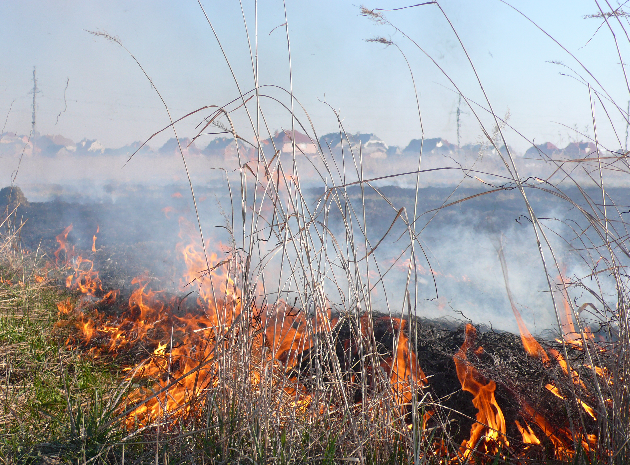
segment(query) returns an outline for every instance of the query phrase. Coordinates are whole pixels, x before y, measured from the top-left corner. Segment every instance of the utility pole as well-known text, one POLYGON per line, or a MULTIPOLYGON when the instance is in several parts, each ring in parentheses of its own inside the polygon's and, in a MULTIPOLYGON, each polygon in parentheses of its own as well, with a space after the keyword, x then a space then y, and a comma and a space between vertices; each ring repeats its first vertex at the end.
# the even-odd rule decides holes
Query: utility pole
POLYGON ((34 66, 33 71, 33 88, 31 92, 33 94, 32 111, 32 136, 37 136, 36 125, 36 94, 41 92, 37 87, 36 69, 34 66))

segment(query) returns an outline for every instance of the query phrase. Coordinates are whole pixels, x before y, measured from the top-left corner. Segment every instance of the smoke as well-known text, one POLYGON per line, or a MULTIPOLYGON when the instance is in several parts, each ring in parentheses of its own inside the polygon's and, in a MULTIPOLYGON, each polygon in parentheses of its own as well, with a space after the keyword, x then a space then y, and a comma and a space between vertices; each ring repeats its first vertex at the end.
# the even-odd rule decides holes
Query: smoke
MULTIPOLYGON (((342 166, 339 147, 327 154, 335 162, 325 166, 306 138, 297 154, 296 164, 303 192, 312 211, 325 196, 324 182, 348 185, 365 178, 380 178, 362 193, 357 184, 343 190, 360 221, 365 207, 366 224, 353 223, 355 255, 362 268, 360 279, 370 288, 372 310, 400 314, 409 304, 405 303, 408 294, 418 317, 467 320, 514 332, 518 330, 507 295, 496 244, 502 243, 513 298, 532 333, 555 328, 556 321, 545 271, 525 204, 495 154, 469 150, 459 158, 448 152, 429 153, 423 158, 418 199, 418 218, 413 222, 417 160, 409 154, 386 160, 358 152, 345 152, 342 166), (410 234, 404 222, 413 223, 418 240, 414 246, 415 267, 411 261, 410 234), (400 172, 412 172, 406 176, 382 178, 400 172)), ((194 204, 181 156, 170 141, 159 151, 145 149, 128 158, 140 145, 109 151, 92 140, 73 145, 59 136, 47 136, 34 142, 4 135, 2 141, 5 166, 15 166, 23 148, 25 154, 16 181, 32 204, 23 212, 30 220, 24 228, 24 240, 31 249, 43 244, 49 250, 56 248, 54 237, 71 223, 74 227, 71 237, 77 247, 89 250, 96 230, 100 229, 96 244, 104 262, 107 254, 117 255, 118 265, 111 275, 146 271, 181 291, 182 258, 176 252, 183 228, 189 236, 199 235, 200 225, 207 251, 223 253, 237 236, 237 247, 242 245, 240 184, 243 173, 251 180, 255 171, 266 172, 252 161, 256 154, 243 148, 240 155, 251 162, 240 171, 238 154, 228 145, 220 155, 198 149, 188 141, 183 146, 195 196, 194 204)), ((585 277, 592 273, 577 243, 591 237, 584 216, 563 198, 549 193, 549 184, 530 179, 526 193, 546 232, 555 255, 566 276, 585 277)), ((338 243, 343 243, 348 231, 343 222, 343 213, 333 203, 327 225, 338 243)), ((540 177, 554 166, 518 157, 522 176, 536 172, 540 177)), ((332 304, 342 308, 351 299, 330 279, 324 284, 332 304)), ((277 281, 283 266, 271 260, 258 271, 260 280, 277 281)), ((542 244, 552 282, 556 277, 548 245, 542 244)), ((291 152, 283 149, 276 159, 286 167, 292 164, 291 152)), ((615 193, 621 204, 630 204, 624 188, 615 193)), ((577 288, 570 291, 570 299, 587 299, 577 288)), ((281 284, 285 295, 291 295, 291 284, 281 284)), ((267 253, 274 253, 278 245, 270 240, 267 253)), ((604 282, 601 288, 613 295, 614 289, 604 282)), ((3 183, 9 184, 9 172, 3 172, 3 183)), ((578 190, 565 189, 574 199, 578 190)), ((253 199, 253 189, 248 189, 249 200, 253 199)), ((289 250, 286 259, 295 259, 289 250)))

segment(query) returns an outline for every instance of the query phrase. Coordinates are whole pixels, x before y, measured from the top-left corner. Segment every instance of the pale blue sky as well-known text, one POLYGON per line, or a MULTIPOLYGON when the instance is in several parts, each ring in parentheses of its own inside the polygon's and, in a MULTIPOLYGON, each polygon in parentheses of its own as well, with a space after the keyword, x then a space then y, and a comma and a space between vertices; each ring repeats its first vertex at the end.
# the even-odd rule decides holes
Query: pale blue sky
MULTIPOLYGON (((97 137, 105 146, 116 147, 145 138, 168 121, 161 103, 132 59, 121 48, 101 38, 91 36, 85 30, 105 31, 116 36, 139 59, 177 117, 203 105, 226 103, 237 96, 235 85, 196 0, 75 1, 7 0, 0 3, 0 122, 1 126, 15 98, 5 129, 26 134, 30 131, 32 70, 36 65, 41 92, 38 96, 38 128, 41 133, 62 134, 75 140, 97 137), (57 118, 64 108, 64 90, 68 77, 67 110, 57 118)), ((306 106, 320 135, 336 129, 336 119, 323 100, 340 110, 348 131, 374 132, 391 145, 404 145, 420 135, 411 80, 404 60, 395 48, 364 42, 367 38, 383 35, 400 45, 411 64, 420 95, 426 137, 442 136, 456 143, 455 114, 458 96, 449 89, 451 85, 422 53, 389 26, 379 26, 359 14, 359 3, 342 0, 326 1, 287 0, 295 95, 306 106)), ((512 113, 510 122, 531 139, 565 145, 574 135, 557 122, 583 130, 592 123, 587 89, 573 79, 559 74, 564 69, 547 61, 559 60, 586 75, 566 53, 508 6, 496 0, 462 1, 446 0, 440 3, 464 42, 498 114, 512 113)), ((578 0, 564 1, 515 0, 513 4, 537 22, 588 66, 621 107, 626 107, 629 98, 610 32, 605 27, 583 48, 601 21, 582 17, 597 12, 595 2, 578 0)), ((468 96, 482 102, 478 85, 449 25, 435 5, 385 12, 386 17, 420 44, 444 68, 468 96)), ((284 23, 283 3, 278 0, 259 0, 259 47, 261 84, 289 85, 285 28, 272 29, 284 23)), ((253 87, 249 54, 239 2, 203 0, 203 4, 218 33, 244 90, 253 87)), ((462 124, 462 143, 480 140, 480 128, 466 108, 462 124)), ((614 136, 600 108, 596 111, 601 139, 614 149, 614 136)), ((273 104, 267 109, 273 130, 291 124, 273 104)), ((366 1, 367 8, 394 8, 414 3, 388 0, 366 1)), ((253 0, 243 3, 251 34, 254 28, 253 0)), ((513 135, 508 142, 524 151, 529 145, 513 135)), ((625 133, 625 125, 619 115, 611 115, 619 130, 625 133)), ((193 120, 180 128, 183 136, 191 136, 193 120)))

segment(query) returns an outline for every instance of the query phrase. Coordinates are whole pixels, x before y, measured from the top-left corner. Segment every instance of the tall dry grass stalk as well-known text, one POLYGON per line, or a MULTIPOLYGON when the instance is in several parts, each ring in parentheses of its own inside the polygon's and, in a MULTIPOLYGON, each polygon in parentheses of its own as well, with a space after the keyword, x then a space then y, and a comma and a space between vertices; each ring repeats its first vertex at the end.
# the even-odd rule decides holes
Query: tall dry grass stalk
MULTIPOLYGON (((185 117, 209 110, 195 139, 212 124, 232 134, 239 163, 238 172, 225 174, 234 209, 226 227, 231 236, 230 280, 236 287, 241 310, 211 356, 217 367, 216 382, 206 390, 204 432, 219 427, 222 458, 236 449, 242 458, 254 448, 261 457, 279 457, 279 449, 290 451, 292 461, 334 458, 363 462, 372 457, 396 457, 400 450, 406 461, 418 463, 435 459, 427 450, 428 438, 422 428, 424 411, 437 408, 423 392, 420 380, 411 379, 413 393, 403 411, 396 402, 391 377, 377 368, 383 363, 374 332, 373 288, 381 287, 388 315, 406 321, 411 340, 417 343, 414 322, 418 299, 416 255, 424 253, 418 231, 418 181, 423 171, 421 147, 416 170, 375 179, 365 179, 362 149, 353 149, 339 116, 331 110, 338 123, 341 157, 322 145, 308 114, 293 93, 289 19, 284 8, 289 89, 258 83, 258 5, 255 1, 253 35, 241 3, 251 62, 253 88, 244 91, 207 13, 198 2, 231 72, 239 95, 227 104, 203 107, 185 117), (374 193, 388 203, 407 232, 407 244, 401 247, 410 261, 404 293, 392 296, 382 282, 386 272, 373 253, 381 243, 370 240, 366 192, 374 193), (397 207, 376 187, 375 181, 416 174, 416 200, 413 214, 397 207), (274 320, 279 329, 298 316, 303 336, 288 343, 295 350, 283 354, 251 322, 274 320), (289 155, 276 145, 266 114, 268 105, 277 105, 285 109, 290 149, 289 155), (357 366, 348 371, 336 348, 336 334, 345 324, 357 349, 357 366), (304 194, 301 173, 306 167, 320 177, 324 192, 314 204, 304 194), (307 155, 295 140, 296 131, 307 134, 317 153, 307 155), (250 126, 239 129, 233 124, 235 112, 243 112, 250 126), (348 187, 361 186, 360 202, 350 202, 348 187), (277 360, 297 357, 290 371, 277 360), (331 217, 341 219, 341 231, 333 230, 331 217), (340 316, 333 327, 327 312, 340 316), (298 393, 308 385, 308 402, 298 393), (299 458, 299 451, 306 450, 308 457, 299 458), (307 339, 309 350, 299 346, 307 339), (348 382, 354 375, 359 382, 348 382)), ((597 136, 596 106, 602 108, 611 125, 610 112, 616 111, 628 123, 628 115, 586 67, 579 76, 591 98, 595 152, 577 164, 587 176, 575 177, 576 165, 546 157, 564 181, 519 175, 519 164, 511 152, 506 129, 518 132, 495 112, 471 58, 440 3, 433 0, 416 7, 437 8, 461 46, 486 101, 480 104, 467 98, 458 85, 418 43, 376 9, 361 8, 362 15, 397 32, 439 68, 455 90, 462 97, 506 170, 495 174, 491 193, 516 188, 525 204, 561 336, 581 339, 589 366, 603 365, 602 356, 586 337, 581 311, 571 299, 558 298, 579 287, 592 296, 595 311, 610 342, 615 360, 611 383, 603 382, 593 370, 593 387, 599 415, 598 456, 610 463, 630 462, 630 401, 626 381, 630 376, 630 332, 627 303, 627 279, 623 270, 628 257, 625 219, 606 189, 606 177, 612 171, 629 172, 625 153, 612 152, 614 160, 603 156, 604 149, 597 136), (556 281, 564 270, 548 235, 555 232, 537 216, 527 194, 534 189, 560 198, 581 212, 586 228, 576 229, 574 237, 563 237, 564 242, 582 245, 580 256, 593 272, 588 276, 556 281), (576 330, 574 335, 567 334, 565 301, 576 330), (613 283, 617 296, 611 300, 604 291, 613 283), (577 188, 581 198, 570 198, 568 186, 577 188), (591 186, 598 189, 602 197, 594 199, 589 194, 591 186), (489 114, 494 128, 484 125, 483 113, 489 114)), ((623 16, 601 12, 601 18, 616 39, 611 21, 627 36, 623 16)), ((573 431, 583 430, 583 411, 570 408, 571 398, 566 405, 573 431)), ((476 170, 462 167, 462 181, 476 170)), ((388 39, 376 38, 373 42, 398 46, 388 39)), ((422 115, 416 91, 421 134, 422 115)), ((569 51, 540 29, 574 59, 569 51)), ((445 201, 442 208, 461 203, 445 201)), ((178 122, 170 118, 173 131, 178 122)), ((197 217, 202 242, 201 220, 197 217)), ((564 360, 570 360, 565 347, 564 360)))
MULTIPOLYGON (((232 71, 239 96, 225 105, 204 107, 186 116, 209 110, 194 141, 212 124, 225 129, 232 135, 239 163, 237 173, 226 173, 225 179, 232 203, 232 214, 225 225, 231 245, 227 260, 221 261, 228 271, 217 280, 197 214, 198 229, 206 267, 195 277, 199 287, 205 287, 220 310, 219 327, 206 342, 213 345, 201 362, 182 376, 163 385, 151 395, 129 405, 117 419, 164 395, 185 377, 209 370, 212 381, 206 384, 202 395, 192 395, 182 408, 200 413, 192 423, 178 424, 179 411, 162 410, 163 414, 142 428, 154 434, 156 464, 167 444, 201 440, 214 447, 212 459, 223 463, 246 460, 300 463, 312 461, 374 463, 412 456, 418 464, 429 459, 425 452, 433 433, 424 431, 424 413, 433 407, 430 398, 423 395, 424 378, 417 375, 415 356, 411 349, 395 360, 409 334, 413 342, 416 292, 412 284, 413 268, 408 272, 406 292, 391 301, 382 282, 384 272, 372 253, 379 245, 371 242, 368 233, 369 220, 364 198, 366 189, 383 196, 362 174, 362 150, 354 151, 338 115, 340 141, 349 147, 338 160, 329 148, 321 146, 308 114, 293 93, 289 23, 284 9, 290 89, 258 84, 257 7, 255 2, 253 36, 243 9, 243 20, 249 45, 254 87, 246 92, 232 71), (381 285, 385 298, 394 359, 387 359, 374 335, 375 313, 371 300, 374 287, 381 285), (290 154, 277 146, 264 109, 271 104, 286 109, 290 154), (300 174, 305 166, 317 170, 325 190, 315 203, 304 192, 300 174), (316 156, 306 155, 294 138, 297 131, 307 134, 317 149, 316 156), (360 209, 348 199, 349 184, 361 185, 360 209), (250 127, 237 129, 232 118, 236 111, 244 112, 250 127), (340 332, 345 333, 346 355, 340 353, 340 332), (331 225, 331 215, 341 219, 341 232, 331 225)), ((405 223, 413 263, 418 241, 407 213, 401 210, 396 221, 405 223)), ((210 19, 200 1, 200 7, 219 46, 223 48, 210 19)), ((120 40, 104 33, 96 34, 121 46, 120 40)), ((168 113, 175 136, 176 122, 168 113)), ((167 111, 169 107, 154 86, 167 111)), ((233 69, 224 51, 228 68, 233 69)), ((125 49, 143 70, 137 59, 125 49)))
MULTIPOLYGON (((179 413, 163 408, 161 416, 101 451, 95 461, 115 452, 124 461, 136 449, 136 461, 162 461, 175 456, 195 464, 202 457, 215 462, 299 463, 344 461, 362 463, 431 463, 443 460, 435 454, 435 438, 441 438, 447 454, 457 454, 458 445, 448 443, 449 433, 443 422, 431 431, 424 430, 424 414, 440 408, 424 389, 425 381, 408 370, 396 377, 374 335, 377 321, 372 291, 381 291, 396 355, 404 335, 417 347, 418 263, 425 258, 419 223, 419 178, 423 173, 421 148, 415 170, 366 180, 362 148, 354 149, 338 114, 331 110, 338 123, 341 155, 322 145, 308 113, 293 92, 289 18, 284 7, 289 89, 259 83, 258 4, 255 0, 253 28, 241 3, 252 71, 247 88, 241 84, 201 1, 199 6, 225 58, 237 89, 237 96, 226 104, 204 106, 176 121, 139 61, 126 49, 158 93, 172 123, 164 130, 175 130, 179 120, 206 112, 194 141, 212 124, 232 135, 240 168, 224 176, 233 207, 224 227, 232 243, 223 264, 228 271, 217 280, 203 234, 192 181, 190 185, 206 266, 195 278, 212 293, 215 302, 225 302, 225 324, 205 342, 213 348, 187 375, 211 370, 210 380, 201 394, 191 395, 182 408, 194 413, 189 423, 178 422, 179 413), (373 241, 366 196, 377 195, 395 211, 394 225, 406 230, 399 261, 410 259, 403 293, 392 295, 383 280, 390 268, 379 262, 375 252, 388 236, 373 241), (396 205, 377 187, 376 181, 411 175, 416 176, 416 196, 413 213, 396 205), (283 108, 290 152, 277 145, 267 108, 283 108), (314 203, 305 191, 302 172, 317 175, 323 189, 314 203), (295 139, 297 131, 307 135, 317 153, 307 153, 295 139), (360 201, 350 201, 349 187, 360 186, 360 201), (247 127, 236 127, 235 114, 243 113, 247 127), (338 348, 342 331, 349 343, 345 353, 338 348), (289 336, 279 342, 267 327, 289 336), (151 438, 151 455, 147 454, 142 437, 151 438)), ((492 193, 510 189, 518 191, 526 207, 561 336, 581 339, 589 367, 608 364, 585 332, 581 310, 570 298, 558 298, 578 288, 593 298, 591 304, 611 345, 606 357, 615 359, 609 384, 592 371, 599 425, 597 456, 608 463, 630 463, 630 391, 630 324, 628 309, 626 225, 622 210, 610 196, 605 184, 610 171, 629 173, 626 153, 616 153, 613 160, 603 156, 604 149, 597 136, 596 108, 603 109, 607 117, 615 110, 628 123, 628 114, 608 93, 586 67, 580 77, 591 98, 595 152, 577 164, 587 175, 576 179, 574 162, 546 159, 564 179, 521 177, 518 163, 509 148, 506 129, 515 130, 495 112, 469 54, 439 2, 433 0, 416 7, 439 9, 465 54, 486 100, 480 104, 467 98, 458 85, 419 44, 376 9, 360 8, 363 15, 394 30, 438 67, 469 108, 506 170, 492 174, 492 193), (564 270, 549 235, 555 233, 537 215, 527 196, 533 189, 560 198, 582 213, 584 223, 563 241, 581 247, 579 255, 592 271, 589 276, 555 280, 564 270), (565 301, 577 333, 567 334, 565 301), (566 186, 576 187, 581 197, 572 199, 566 186), (596 187, 602 196, 592 199, 589 187, 596 187), (485 126, 482 113, 490 114, 492 127, 485 126), (612 284, 616 293, 613 300, 605 292, 612 284)), ((170 363, 164 376, 170 380, 146 398, 137 400, 108 422, 110 426, 152 399, 160 399, 184 377, 172 380, 170 363)), ((566 406, 574 432, 583 431, 584 411, 570 407, 579 395, 574 391, 566 406)), ((623 16, 601 12, 601 19, 617 41, 612 22, 628 37, 623 16)), ((414 366, 413 350, 403 356, 406 368, 414 366)), ((475 166, 461 168, 462 180, 475 173, 475 166)), ((416 92, 420 131, 424 139, 420 101, 416 92)), ((449 202, 450 196, 434 214, 466 199, 449 202)), ((122 46, 121 40, 100 32, 96 34, 122 46)), ((377 38, 373 42, 398 46, 388 39, 377 38)), ((187 160, 180 144, 183 163, 187 160)))
MULTIPOLYGON (((456 77, 449 76, 423 48, 384 16, 381 10, 362 7, 362 14, 380 24, 393 28, 437 66, 456 91, 464 99, 490 144, 501 158, 508 174, 496 178, 506 180, 519 191, 526 208, 538 248, 538 254, 546 274, 549 293, 556 316, 558 334, 566 340, 579 340, 583 345, 587 364, 592 370, 592 391, 597 400, 599 457, 603 462, 621 464, 630 462, 630 400, 627 381, 630 374, 630 359, 628 350, 630 341, 630 322, 628 310, 628 280, 625 271, 630 255, 627 245, 627 225, 619 199, 612 198, 606 181, 618 174, 630 175, 626 151, 605 146, 598 138, 596 113, 603 114, 616 135, 621 134, 623 128, 616 128, 613 116, 620 117, 626 128, 629 123, 629 115, 617 97, 610 94, 593 71, 583 65, 581 61, 549 33, 520 11, 505 1, 500 2, 515 11, 538 32, 543 34, 575 63, 577 71, 570 66, 571 76, 582 83, 589 96, 593 135, 581 134, 595 144, 595 151, 581 160, 557 160, 540 151, 541 158, 554 167, 552 176, 522 177, 508 143, 506 128, 536 145, 496 114, 472 60, 458 34, 439 2, 427 2, 418 6, 438 8, 465 54, 485 99, 482 104, 470 100, 460 91, 456 77), (591 272, 586 276, 572 276, 568 279, 556 279, 563 274, 562 259, 552 245, 549 235, 558 233, 539 219, 528 198, 527 191, 538 190, 560 198, 579 211, 582 217, 580 224, 568 225, 561 239, 571 246, 591 272), (596 318, 611 345, 606 357, 587 337, 583 311, 588 307, 593 310, 592 318, 596 318), (569 291, 580 290, 593 300, 579 306, 569 296, 569 291), (597 375, 594 367, 598 364, 614 367, 610 382, 597 375), (478 112, 488 113, 494 121, 494 132, 486 128, 478 112), (613 297, 606 292, 611 287, 616 290, 613 297), (573 187, 578 191, 578 197, 572 198, 573 187), (592 197, 593 190, 600 192, 598 197, 592 197)), ((603 5, 595 1, 596 13, 588 17, 599 19, 601 29, 610 32, 613 44, 622 64, 624 47, 630 40, 628 15, 619 7, 614 9, 609 2, 603 5)), ((579 409, 570 410, 567 403, 572 430, 584 429, 584 412, 579 409)), ((630 92, 630 83, 622 65, 621 69, 626 86, 630 92)), ((574 403, 579 395, 570 382, 574 403)), ((618 148, 624 146, 617 135, 618 148)), ((568 361, 566 345, 563 356, 568 361)))

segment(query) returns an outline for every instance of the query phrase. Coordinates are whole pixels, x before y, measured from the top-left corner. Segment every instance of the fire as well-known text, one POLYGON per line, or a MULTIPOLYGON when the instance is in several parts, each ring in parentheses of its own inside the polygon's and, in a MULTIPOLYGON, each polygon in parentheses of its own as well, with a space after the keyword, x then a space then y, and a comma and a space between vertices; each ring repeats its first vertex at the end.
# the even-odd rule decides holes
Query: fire
MULTIPOLYGON (((597 419, 596 415, 593 409, 587 404, 583 401, 581 399, 577 398, 578 403, 580 404, 587 414, 588 414, 595 420, 597 419)), ((546 384, 546 389, 556 396, 562 399, 566 399, 559 391, 557 387, 551 384, 546 384)))
POLYGON ((509 446, 509 442, 506 436, 506 425, 504 416, 495 398, 496 383, 491 380, 487 382, 483 377, 467 360, 466 352, 473 347, 476 337, 476 329, 471 324, 467 324, 465 331, 465 340, 457 354, 453 357, 456 367, 457 374, 463 390, 474 394, 473 404, 478 410, 475 423, 471 429, 470 439, 462 441, 460 452, 466 459, 474 450, 493 455, 497 453, 500 446, 509 446))
POLYGON ((59 248, 54 253, 55 259, 57 264, 59 264, 60 257, 62 250, 65 254, 63 261, 68 262, 72 258, 74 251, 74 246, 71 251, 68 248, 67 240, 69 233, 73 230, 73 226, 71 223, 68 227, 63 230, 63 232, 56 236, 56 240, 59 244, 59 248))
POLYGON ((508 271, 503 251, 501 248, 498 252, 503 272, 506 290, 509 301, 519 329, 523 346, 528 354, 533 357, 540 359, 545 364, 549 363, 549 357, 542 347, 531 334, 527 328, 523 319, 518 309, 514 298, 511 292, 508 277, 508 271))
POLYGON ((383 367, 389 375, 392 387, 396 400, 399 405, 407 405, 411 404, 415 392, 418 386, 425 387, 428 385, 428 381, 424 373, 418 364, 416 354, 409 348, 409 340, 403 331, 407 321, 394 318, 391 319, 394 329, 397 333, 396 355, 388 358, 384 362, 383 367))
POLYGON ((98 277, 98 272, 94 270, 94 265, 92 261, 78 256, 75 260, 73 266, 74 269, 72 274, 68 275, 66 279, 66 287, 78 290, 83 294, 85 294, 96 297, 96 293, 99 291, 103 291, 100 279, 98 277))
POLYGON ((519 420, 515 420, 515 423, 520 432, 522 436, 522 440, 524 444, 532 444, 539 445, 542 444, 531 428, 526 422, 524 429, 518 421, 519 420))
POLYGON ((576 329, 574 325, 572 313, 567 290, 567 287, 571 282, 561 274, 558 276, 560 291, 555 292, 561 296, 563 304, 563 310, 565 311, 559 313, 563 337, 565 341, 574 342, 580 339, 580 333, 576 329))
POLYGON ((594 369, 597 375, 602 378, 608 383, 606 384, 612 385, 613 383, 611 376, 608 369, 605 368, 607 367, 603 367, 588 365, 588 363, 585 367, 585 368, 594 369))
MULTIPOLYGON (((184 419, 199 410, 192 407, 206 401, 208 389, 233 389, 217 384, 226 380, 217 375, 228 364, 245 364, 251 389, 262 389, 263 370, 273 374, 264 381, 280 391, 286 399, 285 407, 302 413, 310 409, 335 411, 335 407, 322 404, 313 405, 313 396, 300 380, 299 372, 302 356, 315 346, 317 336, 332 339, 338 320, 332 317, 329 309, 316 309, 312 317, 280 300, 275 305, 259 307, 252 300, 244 307, 241 283, 236 280, 242 273, 243 260, 235 253, 228 253, 222 259, 215 253, 206 256, 196 244, 194 229, 184 221, 180 221, 182 242, 176 246, 187 268, 180 283, 184 289, 195 288, 198 294, 197 302, 182 302, 174 295, 152 288, 150 279, 146 276, 134 278, 132 284, 135 288, 126 302, 118 302, 120 291, 105 291, 92 261, 78 256, 71 261, 72 273, 67 276, 66 285, 84 295, 76 308, 68 301, 58 304, 60 316, 73 317, 78 336, 68 338, 68 343, 86 348, 94 355, 108 354, 115 357, 138 346, 149 349, 149 356, 125 370, 129 378, 152 380, 149 388, 137 388, 126 399, 126 423, 128 427, 147 425, 167 414, 174 419, 184 419), (121 316, 112 315, 110 310, 103 311, 90 308, 109 305, 114 302, 125 309, 121 316), (248 356, 236 344, 240 339, 248 341, 248 356)), ((393 401, 402 407, 411 404, 416 391, 428 384, 405 334, 405 322, 391 317, 390 321, 395 335, 394 353, 380 362, 391 388, 393 401)), ((363 337, 372 337, 366 326, 363 337)))
POLYGON ((539 413, 526 402, 522 402, 521 405, 525 414, 541 429, 554 446, 554 454, 559 460, 571 459, 575 453, 571 450, 569 445, 572 444, 572 436, 570 432, 563 428, 555 428, 539 413))
MULTIPOLYGON (((211 390, 228 393, 244 384, 251 393, 271 388, 283 399, 280 407, 301 415, 316 412, 333 414, 341 411, 339 398, 322 400, 305 375, 312 355, 324 340, 339 344, 355 360, 365 356, 360 347, 375 339, 375 325, 389 325, 392 342, 391 354, 377 354, 375 366, 369 364, 361 373, 350 368, 353 362, 343 367, 349 385, 359 386, 359 380, 381 400, 380 381, 387 387, 387 401, 398 407, 403 420, 419 391, 429 385, 406 332, 408 322, 402 319, 361 317, 348 340, 338 341, 339 329, 344 323, 332 315, 327 303, 314 307, 309 314, 281 300, 267 304, 260 286, 245 292, 243 282, 247 262, 237 251, 225 249, 223 255, 201 251, 192 226, 180 219, 180 242, 176 247, 186 266, 180 283, 183 289, 195 289, 198 298, 185 300, 158 288, 147 275, 132 279, 133 290, 122 300, 120 291, 106 291, 92 260, 81 257, 66 244, 72 225, 56 237, 60 247, 55 254, 56 261, 62 260, 71 268, 65 284, 82 295, 76 300, 67 299, 57 304, 59 315, 75 327, 77 333, 68 339, 68 344, 81 347, 93 354, 124 358, 122 354, 137 355, 140 349, 144 354, 140 361, 125 368, 127 379, 141 385, 130 393, 119 412, 128 428, 146 426, 166 417, 175 422, 183 421, 200 411, 211 390), (115 302, 118 314, 108 307, 115 302)), ((505 417, 495 397, 497 382, 485 378, 467 358, 472 353, 482 357, 484 348, 475 344, 477 333, 473 325, 466 325, 464 342, 453 358, 462 389, 472 394, 477 413, 468 438, 459 445, 459 452, 453 460, 469 461, 473 453, 494 456, 510 448, 505 417)), ((523 450, 530 451, 552 442, 556 458, 565 460, 575 456, 573 434, 565 424, 548 419, 519 397, 521 408, 519 420, 513 420, 522 438, 523 450)), ((543 367, 559 366, 567 377, 569 387, 575 387, 584 399, 589 399, 585 383, 557 350, 543 347, 528 330, 516 306, 511 302, 524 349, 530 356, 540 360, 543 367)), ((587 451, 593 451, 598 437, 578 429, 575 440, 587 451)), ((541 390, 564 400, 562 384, 554 382, 541 390)), ((598 413, 580 398, 574 400, 594 421, 598 413)), ((593 371, 606 380, 611 377, 605 369, 594 367, 593 371)), ((362 403, 371 400, 354 396, 355 408, 363 408, 362 403)), ((434 412, 426 412, 420 422, 424 427, 434 412)), ((439 455, 448 448, 436 444, 435 453, 439 455)), ((96 233, 91 243, 95 251, 96 233)))
POLYGON ((96 245, 97 234, 99 233, 100 229, 100 228, 97 224, 97 229, 95 234, 93 237, 92 248, 92 252, 96 252, 96 245))
MULTIPOLYGON (((588 391, 578 372, 570 366, 564 356, 557 350, 549 347, 546 352, 528 330, 512 298, 506 278, 506 285, 508 294, 519 329, 524 349, 529 355, 540 359, 546 367, 550 366, 552 360, 558 364, 564 373, 578 389, 584 392, 588 391)), ((576 453, 571 447, 573 440, 573 434, 565 428, 559 427, 554 428, 542 415, 525 402, 521 401, 523 411, 543 432, 553 444, 556 458, 563 460, 572 459, 576 453)), ((574 323, 567 290, 568 280, 560 275, 560 290, 556 291, 562 299, 563 305, 563 311, 559 314, 562 334, 562 339, 557 341, 576 349, 582 349, 583 341, 594 341, 594 336, 588 327, 581 334, 576 329, 574 323)), ((517 427, 521 433, 524 444, 540 444, 540 441, 528 425, 526 430, 516 421, 517 427)), ((592 451, 597 442, 597 437, 593 434, 584 434, 577 438, 585 451, 592 451)), ((597 420, 597 415, 594 409, 577 396, 575 401, 593 420, 597 420)), ((544 387, 555 396, 563 400, 567 399, 554 384, 548 383, 544 387)), ((606 370, 599 367, 593 367, 594 372, 608 381, 606 370)), ((584 304, 579 311, 583 310, 588 304, 584 304)), ((590 365, 584 366, 591 369, 590 365)))
POLYGON ((71 302, 70 298, 67 298, 67 299, 63 301, 57 302, 58 313, 60 316, 63 315, 68 315, 72 313, 74 309, 74 307, 72 303, 71 302))
POLYGON ((515 316, 521 337, 523 347, 530 356, 540 359, 545 364, 549 363, 550 359, 547 353, 531 334, 528 330, 518 310, 514 304, 512 304, 512 309, 515 316))

